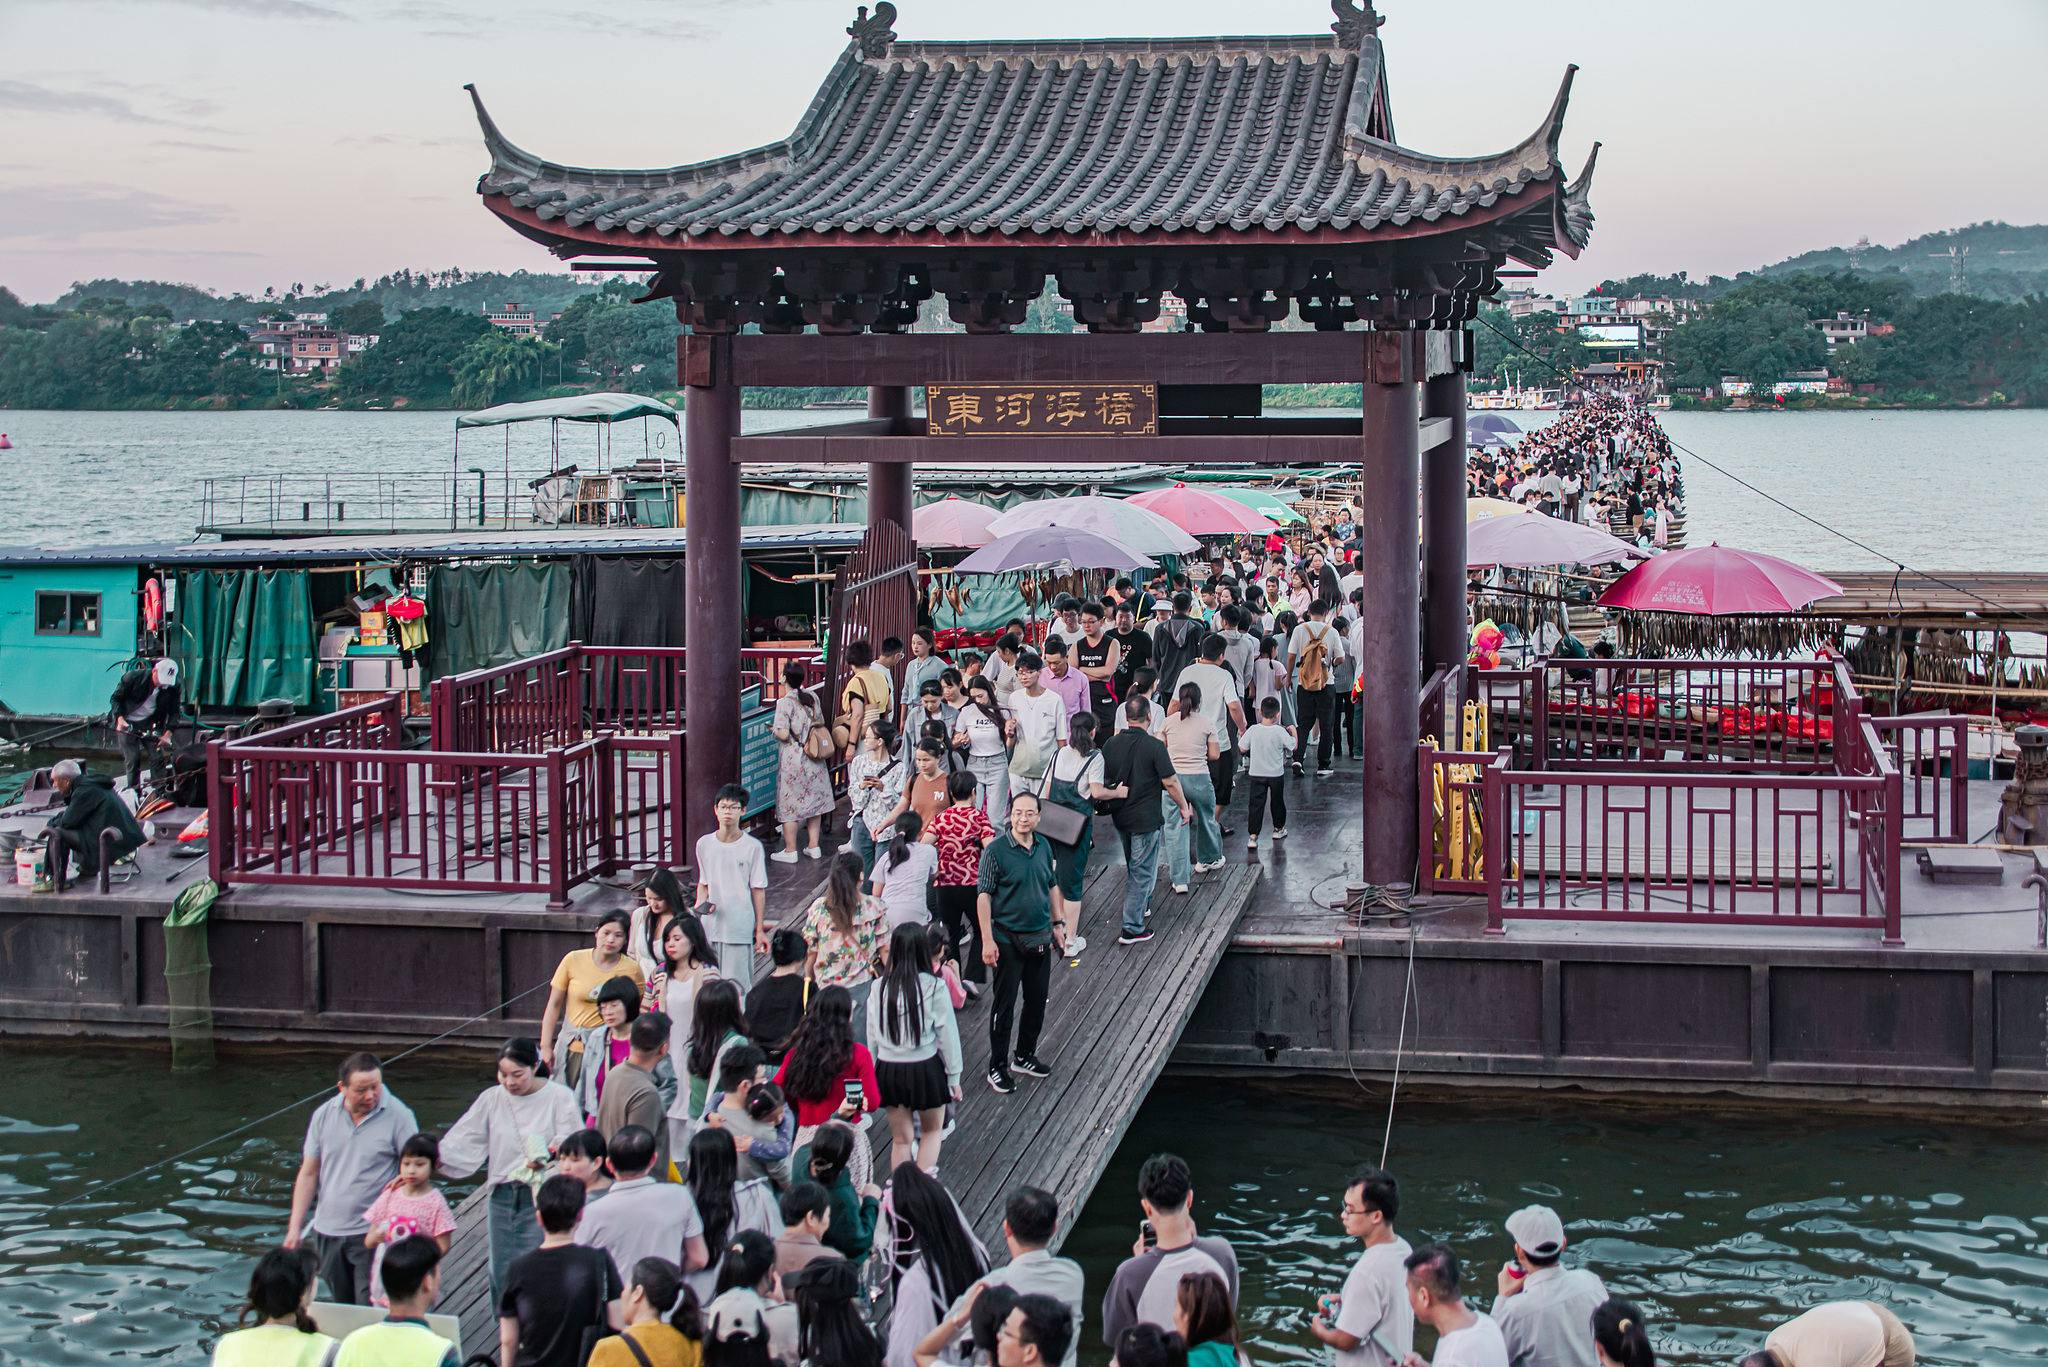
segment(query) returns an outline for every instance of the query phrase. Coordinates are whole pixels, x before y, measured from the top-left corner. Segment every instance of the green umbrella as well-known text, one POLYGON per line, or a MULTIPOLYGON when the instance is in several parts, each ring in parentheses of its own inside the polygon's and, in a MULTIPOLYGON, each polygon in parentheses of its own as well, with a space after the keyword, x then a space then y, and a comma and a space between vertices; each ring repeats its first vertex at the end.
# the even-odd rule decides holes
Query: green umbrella
POLYGON ((1236 486, 1226 486, 1210 491, 1221 496, 1253 509, 1273 521, 1284 524, 1299 522, 1306 520, 1289 505, 1270 493, 1236 486))

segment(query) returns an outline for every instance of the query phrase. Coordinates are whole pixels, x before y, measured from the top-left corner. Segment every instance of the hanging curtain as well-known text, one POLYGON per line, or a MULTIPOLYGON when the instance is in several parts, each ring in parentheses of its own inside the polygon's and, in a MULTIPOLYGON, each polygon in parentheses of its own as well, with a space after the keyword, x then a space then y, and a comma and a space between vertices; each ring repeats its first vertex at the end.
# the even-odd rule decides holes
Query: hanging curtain
POLYGON ((571 568, 566 562, 545 564, 436 567, 429 571, 427 598, 431 628, 428 665, 433 678, 501 665, 564 647, 569 643, 573 586, 571 568))
POLYGON ((177 641, 185 695, 199 706, 252 707, 266 698, 284 698, 303 708, 316 704, 315 636, 305 571, 191 571, 180 575, 177 641))

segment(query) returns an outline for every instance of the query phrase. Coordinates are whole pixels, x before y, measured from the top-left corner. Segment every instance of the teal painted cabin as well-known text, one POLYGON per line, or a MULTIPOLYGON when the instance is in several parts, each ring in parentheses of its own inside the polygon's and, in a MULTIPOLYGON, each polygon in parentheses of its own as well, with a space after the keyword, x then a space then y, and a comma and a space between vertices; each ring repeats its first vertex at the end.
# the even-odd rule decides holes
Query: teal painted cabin
POLYGON ((59 564, 43 565, 0 565, 0 709, 25 716, 77 716, 104 713, 122 665, 134 654, 137 640, 138 574, 136 564, 59 564))

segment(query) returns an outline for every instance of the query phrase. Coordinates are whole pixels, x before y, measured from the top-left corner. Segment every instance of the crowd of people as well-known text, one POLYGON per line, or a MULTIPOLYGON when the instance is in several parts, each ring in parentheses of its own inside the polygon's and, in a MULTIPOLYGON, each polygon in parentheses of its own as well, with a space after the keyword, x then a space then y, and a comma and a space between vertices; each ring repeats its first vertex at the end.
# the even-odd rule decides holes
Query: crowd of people
POLYGON ((1497 498, 1554 516, 1595 525, 1647 549, 1668 546, 1673 522, 1683 516, 1683 481, 1670 442, 1651 409, 1623 395, 1599 394, 1494 454, 1474 450, 1468 463, 1468 493, 1472 496, 1497 498))
MULTIPOLYGON (((795 1125, 787 1114, 801 1074, 831 1069, 792 1038, 772 1082, 770 1053, 751 1041, 724 1048, 713 1093, 680 1158, 664 1162, 655 1132, 642 1124, 587 1124, 577 1090, 548 1071, 532 1040, 514 1039, 500 1053, 498 1081, 437 1141, 386 1088, 375 1056, 354 1054, 341 1064, 337 1093, 312 1116, 285 1241, 255 1263, 240 1327, 217 1344, 215 1367, 457 1367, 456 1346, 430 1322, 456 1221, 434 1179, 486 1168, 491 1190, 491 1284, 503 1367, 1074 1367, 1089 1310, 1116 1367, 1250 1367, 1241 1324, 1239 1257, 1228 1239, 1200 1231, 1192 1170, 1173 1153, 1151 1155, 1137 1174, 1138 1239, 1094 1300, 1080 1264, 1051 1252, 1063 1213, 1050 1192, 1022 1185, 1004 1198, 1001 1257, 992 1256, 907 1130, 894 1133, 893 1168, 881 1188, 865 1175, 851 1084, 819 1124, 795 1125), (383 1316, 335 1341, 308 1315, 323 1282, 327 1300, 382 1308, 383 1316), (500 1226, 497 1192, 507 1185, 521 1190, 514 1229, 500 1226)), ((1637 1303, 1611 1295, 1595 1271, 1566 1265, 1567 1228, 1554 1208, 1531 1204, 1505 1218, 1507 1251, 1484 1309, 1461 1256, 1443 1241, 1413 1245, 1398 1233, 1401 1187, 1392 1173, 1368 1165, 1344 1182, 1338 1221, 1357 1251, 1340 1288, 1297 1309, 1340 1367, 1655 1367, 1654 1329, 1637 1303), (1416 1351, 1418 1326, 1434 1337, 1427 1360, 1416 1351)), ((1912 1335, 1885 1305, 1850 1300, 1821 1304, 1774 1328, 1741 1367, 1912 1367, 1912 1335)), ((846 993, 827 989, 826 1034, 850 1029, 846 993)), ((894 1039, 917 997, 884 991, 894 1039)), ((632 1050, 620 1066, 653 1076, 648 1050, 632 1050)), ((601 1065, 586 1047, 578 1077, 601 1065)))

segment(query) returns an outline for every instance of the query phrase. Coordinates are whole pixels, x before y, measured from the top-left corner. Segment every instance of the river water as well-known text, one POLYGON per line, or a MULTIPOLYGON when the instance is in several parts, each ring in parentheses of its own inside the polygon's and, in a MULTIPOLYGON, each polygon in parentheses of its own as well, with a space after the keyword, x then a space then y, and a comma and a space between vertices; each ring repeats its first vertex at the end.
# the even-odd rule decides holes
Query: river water
MULTIPOLYGON (((2015 496, 2048 485, 2048 409, 2001 411, 1676 413, 1663 416, 1671 437, 1703 458, 1685 462, 1690 543, 1711 541, 1783 556, 1815 568, 1880 569, 1890 565, 1739 485, 1732 475, 1896 560, 1932 570, 2048 569, 2048 537, 2040 536, 2015 496)), ((9 479, 13 516, 0 538, 11 544, 121 543, 189 540, 198 518, 200 482, 208 476, 314 472, 445 473, 456 467, 451 412, 94 412, 0 411, 0 425, 17 447, 0 459, 9 479)), ((548 438, 542 424, 512 429, 510 462, 514 471, 547 469, 548 438)), ((755 432, 847 418, 845 411, 748 410, 744 427, 755 432)), ((505 461, 503 431, 464 437, 462 465, 505 461)), ((637 457, 644 437, 630 424, 620 427, 613 451, 637 457)), ((563 437, 566 458, 578 460, 596 435, 584 428, 563 437)), ((1527 427, 1546 423, 1552 414, 1509 414, 1527 427)))
MULTIPOLYGON (((2039 1178, 2041 1127, 1498 1096, 1466 1101, 1402 1102, 1388 1162, 1404 1182, 1400 1228, 1411 1241, 1449 1239, 1485 1287, 1509 1251, 1501 1220, 1532 1200, 1558 1208, 1573 1244, 1567 1255, 1643 1306, 1669 1363, 1728 1363, 1759 1340, 1763 1328, 1820 1299, 1871 1298, 1890 1302, 1917 1333, 1923 1364, 2037 1363, 2048 1340, 2048 1206, 2039 1178)), ((331 1094, 330 1058, 271 1053, 228 1054, 213 1073, 173 1075, 162 1051, 80 1047, 55 1051, 7 1045, 0 1064, 0 1364, 81 1364, 125 1357, 200 1365, 243 1292, 250 1261, 282 1233, 307 1110, 304 1106, 153 1173, 53 1213, 50 1206, 311 1094, 331 1094)), ((1066 1245, 1089 1274, 1085 1363, 1103 1364, 1098 1298, 1136 1233, 1135 1173, 1146 1154, 1172 1147, 1193 1165, 1202 1230, 1231 1239, 1243 1264, 1242 1318, 1255 1362, 1327 1360, 1305 1329, 1316 1295, 1338 1289, 1356 1247, 1344 1244, 1336 1214, 1344 1174, 1378 1156, 1386 1103, 1344 1083, 1254 1085, 1167 1078, 1153 1092, 1066 1245)), ((444 1129, 490 1079, 488 1062, 424 1055, 395 1064, 388 1080, 429 1128, 444 1129)))

